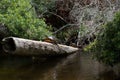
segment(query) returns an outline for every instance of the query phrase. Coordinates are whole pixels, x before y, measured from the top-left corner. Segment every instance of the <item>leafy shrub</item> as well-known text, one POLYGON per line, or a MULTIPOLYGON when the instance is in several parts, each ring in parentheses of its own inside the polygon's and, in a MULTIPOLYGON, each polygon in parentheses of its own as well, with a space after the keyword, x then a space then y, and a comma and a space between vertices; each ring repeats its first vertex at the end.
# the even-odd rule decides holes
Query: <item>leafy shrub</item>
POLYGON ((46 25, 44 21, 44 19, 38 19, 36 16, 36 15, 34 7, 31 6, 30 1, 31 0, 0 0, 0 23, 4 24, 5 25, 6 25, 10 32, 10 35, 13 36, 25 38, 32 39, 40 40, 46 36, 47 35, 51 35, 51 32, 48 31, 49 27, 49 26, 46 25))
MULTIPOLYGON (((50 11, 53 11, 51 12, 55 11, 55 1, 57 0, 33 0, 31 3, 36 9, 38 16, 40 13, 40 15, 50 11)), ((48 14, 47 13, 47 15, 48 15, 48 14)))
POLYGON ((98 38, 97 38, 95 46, 93 47, 95 51, 95 58, 100 61, 106 64, 113 66, 115 64, 120 63, 120 12, 118 13, 117 13, 113 21, 112 22, 108 22, 107 24, 103 26, 104 30, 104 31, 99 33, 98 38))

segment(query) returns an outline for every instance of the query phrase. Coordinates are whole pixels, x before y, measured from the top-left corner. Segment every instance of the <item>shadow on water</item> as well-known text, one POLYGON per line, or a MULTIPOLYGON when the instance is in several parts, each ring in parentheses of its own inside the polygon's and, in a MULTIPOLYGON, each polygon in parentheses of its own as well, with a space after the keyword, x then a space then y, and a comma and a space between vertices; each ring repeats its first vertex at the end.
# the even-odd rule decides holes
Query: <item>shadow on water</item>
POLYGON ((46 59, 44 58, 40 59, 36 59, 34 60, 30 57, 22 57, 16 56, 0 57, 0 80, 120 80, 117 76, 115 72, 111 69, 104 67, 105 66, 101 64, 96 61, 91 59, 91 54, 80 53, 76 53, 69 56, 63 58, 59 58, 53 59, 55 58, 46 59))

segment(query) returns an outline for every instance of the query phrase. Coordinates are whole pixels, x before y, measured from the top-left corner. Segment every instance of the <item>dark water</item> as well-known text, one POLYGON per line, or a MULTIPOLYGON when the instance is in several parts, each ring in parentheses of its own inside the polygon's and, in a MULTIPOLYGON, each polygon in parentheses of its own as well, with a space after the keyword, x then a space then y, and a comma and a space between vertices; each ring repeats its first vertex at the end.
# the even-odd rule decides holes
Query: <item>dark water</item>
POLYGON ((32 60, 31 57, 1 57, 0 60, 0 80, 120 80, 119 76, 117 76, 115 72, 111 69, 107 67, 105 67, 96 61, 91 59, 91 55, 89 54, 82 53, 80 54, 74 54, 64 58, 60 59, 48 59, 44 61, 44 59, 39 59, 41 60, 35 59, 37 60, 32 60))

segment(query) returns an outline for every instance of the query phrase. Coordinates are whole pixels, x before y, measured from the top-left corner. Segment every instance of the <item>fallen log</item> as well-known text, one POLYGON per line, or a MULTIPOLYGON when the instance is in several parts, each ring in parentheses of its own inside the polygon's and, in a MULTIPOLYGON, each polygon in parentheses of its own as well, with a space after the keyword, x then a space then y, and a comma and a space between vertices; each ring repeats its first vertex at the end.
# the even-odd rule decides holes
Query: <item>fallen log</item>
POLYGON ((58 44, 54 44, 46 42, 38 41, 31 40, 20 38, 12 37, 8 37, 6 38, 5 38, 2 40, 4 44, 3 45, 3 50, 8 53, 11 54, 25 56, 39 56, 37 55, 42 56, 48 56, 63 55, 68 55, 77 51, 78 51, 78 48, 76 48, 69 46, 58 44))

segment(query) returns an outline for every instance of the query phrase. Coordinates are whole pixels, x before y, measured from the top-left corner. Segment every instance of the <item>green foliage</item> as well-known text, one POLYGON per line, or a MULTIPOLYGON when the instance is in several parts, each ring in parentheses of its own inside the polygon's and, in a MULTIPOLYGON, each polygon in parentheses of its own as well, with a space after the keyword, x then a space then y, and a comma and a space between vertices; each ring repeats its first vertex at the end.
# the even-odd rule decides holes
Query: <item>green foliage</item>
POLYGON ((112 22, 108 22, 107 24, 103 26, 104 31, 99 33, 95 46, 93 47, 95 52, 95 56, 94 57, 101 62, 102 62, 109 65, 113 66, 115 64, 120 63, 120 13, 117 13, 113 21, 112 22))
POLYGON ((57 0, 33 0, 32 2, 33 6, 35 6, 38 14, 43 14, 45 12, 50 11, 54 11, 55 9, 55 1, 57 0))
POLYGON ((64 30, 60 32, 56 35, 58 39, 60 39, 62 43, 66 43, 68 39, 69 40, 72 36, 73 39, 73 35, 75 38, 76 34, 77 36, 78 30, 71 28, 67 29, 64 29, 64 30))
POLYGON ((25 38, 40 40, 46 36, 47 35, 51 35, 51 34, 48 30, 49 27, 45 24, 44 19, 38 19, 36 16, 35 10, 34 7, 31 6, 30 1, 31 0, 0 0, 0 23, 5 24, 9 30, 10 31, 10 35, 13 36, 25 38))
POLYGON ((83 50, 86 51, 92 50, 90 51, 92 51, 93 46, 95 46, 97 41, 95 39, 93 43, 92 41, 89 45, 85 46, 83 50))
POLYGON ((79 37, 83 38, 84 37, 86 36, 88 31, 87 30, 87 26, 86 26, 81 23, 81 26, 79 28, 79 37))

